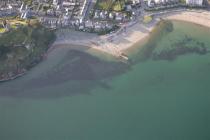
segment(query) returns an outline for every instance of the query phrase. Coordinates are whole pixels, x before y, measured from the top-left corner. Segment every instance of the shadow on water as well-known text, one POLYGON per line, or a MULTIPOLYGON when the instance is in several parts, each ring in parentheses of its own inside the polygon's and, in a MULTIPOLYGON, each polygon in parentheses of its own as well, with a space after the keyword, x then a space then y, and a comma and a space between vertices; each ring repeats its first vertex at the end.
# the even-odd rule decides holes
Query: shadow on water
MULTIPOLYGON (((45 72, 37 77, 31 79, 23 82, 23 83, 16 85, 9 86, 5 87, 0 87, 1 92, 0 93, 1 96, 21 97, 32 98, 49 98, 67 96, 78 94, 89 94, 92 89, 96 87, 100 87, 108 90, 112 88, 105 80, 124 73, 130 69, 130 65, 122 62, 113 62, 115 61, 110 62, 106 61, 91 55, 87 53, 75 50, 70 50, 62 60, 50 70, 45 72), (59 86, 61 86, 62 91, 40 92, 39 93, 37 89, 53 88, 59 86), (63 84, 65 84, 66 92, 62 87, 63 84), (37 92, 31 92, 31 90, 37 90, 37 92)), ((22 77, 14 81, 16 82, 21 81, 22 77)), ((3 84, 10 84, 9 83, 1 83, 3 84)))

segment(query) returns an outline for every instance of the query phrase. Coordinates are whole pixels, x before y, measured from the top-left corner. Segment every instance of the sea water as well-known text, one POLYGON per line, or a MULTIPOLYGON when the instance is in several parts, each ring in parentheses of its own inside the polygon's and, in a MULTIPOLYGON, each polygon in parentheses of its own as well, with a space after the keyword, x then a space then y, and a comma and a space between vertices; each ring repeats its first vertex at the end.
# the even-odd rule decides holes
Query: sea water
POLYGON ((177 53, 173 59, 165 57, 160 57, 160 59, 153 59, 153 55, 162 51, 172 49, 186 37, 191 39, 185 40, 185 46, 194 47, 202 43, 206 48, 210 49, 210 29, 189 23, 173 21, 173 30, 165 35, 159 37, 158 41, 154 42, 154 48, 151 53, 146 59, 140 60, 138 55, 141 55, 139 47, 139 53, 135 53, 135 56, 129 56, 134 60, 128 64, 108 61, 77 51, 71 51, 66 48, 59 48, 52 52, 47 59, 27 73, 25 76, 9 82, 0 83, 0 139, 3 140, 170 140, 210 140, 210 85, 210 53, 200 54, 191 51, 182 53, 177 53))

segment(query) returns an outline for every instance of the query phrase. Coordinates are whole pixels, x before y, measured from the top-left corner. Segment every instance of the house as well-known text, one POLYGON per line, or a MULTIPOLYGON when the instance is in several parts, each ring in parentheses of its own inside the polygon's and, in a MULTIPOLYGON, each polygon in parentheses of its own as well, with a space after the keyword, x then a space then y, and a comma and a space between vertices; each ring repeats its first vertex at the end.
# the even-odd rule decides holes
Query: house
POLYGON ((141 3, 141 0, 132 0, 133 5, 137 5, 141 3))
POLYGON ((166 0, 155 0, 153 1, 157 4, 161 4, 166 2, 166 0))
POLYGON ((188 5, 195 6, 202 6, 203 4, 203 0, 186 0, 186 4, 188 5))
POLYGON ((126 19, 126 13, 116 12, 115 15, 115 20, 118 21, 125 21, 126 19))
POLYGON ((95 31, 100 31, 102 27, 100 23, 98 22, 96 22, 94 26, 95 31))
POLYGON ((100 11, 98 10, 96 10, 94 14, 94 18, 99 18, 100 14, 100 11))
POLYGON ((100 14, 100 18, 102 19, 106 19, 106 15, 105 11, 101 11, 100 14))
POLYGON ((109 18, 112 19, 114 18, 114 15, 111 11, 109 14, 109 18))
POLYGON ((85 27, 88 28, 93 28, 93 24, 92 21, 87 20, 86 22, 85 20, 85 27))
POLYGON ((179 0, 147 0, 147 5, 150 7, 152 7, 156 4, 162 5, 169 4, 177 2, 179 2, 179 0))
POLYGON ((79 30, 83 30, 84 29, 84 25, 80 25, 79 28, 79 30))
POLYGON ((123 20, 123 14, 122 13, 118 13, 117 11, 116 15, 115 20, 119 21, 123 20))
POLYGON ((60 0, 53 0, 53 5, 55 6, 57 6, 62 3, 61 2, 60 0))
POLYGON ((113 27, 113 25, 107 23, 106 26, 105 24, 106 29, 112 29, 113 27))
POLYGON ((155 5, 155 1, 153 0, 148 0, 147 3, 148 7, 154 7, 155 5))
POLYGON ((126 5, 126 11, 131 11, 132 9, 131 5, 126 5))

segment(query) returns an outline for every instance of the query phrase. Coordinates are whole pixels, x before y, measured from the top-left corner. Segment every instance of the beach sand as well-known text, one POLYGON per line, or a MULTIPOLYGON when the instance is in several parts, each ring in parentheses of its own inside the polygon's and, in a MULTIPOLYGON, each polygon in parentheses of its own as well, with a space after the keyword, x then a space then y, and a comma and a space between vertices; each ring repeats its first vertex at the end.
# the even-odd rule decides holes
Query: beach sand
POLYGON ((78 45, 83 47, 76 48, 82 50, 91 49, 89 48, 99 50, 103 52, 108 53, 115 56, 119 56, 122 52, 124 52, 133 46, 137 43, 143 42, 150 34, 153 29, 154 29, 156 25, 160 20, 161 19, 173 20, 177 20, 189 22, 197 24, 208 27, 210 27, 210 12, 198 10, 184 10, 186 11, 182 11, 176 12, 170 11, 167 13, 162 14, 154 17, 153 21, 148 24, 143 24, 139 22, 133 23, 128 23, 131 25, 124 25, 124 28, 121 29, 115 33, 102 36, 99 36, 95 34, 80 32, 78 32, 66 29, 62 29, 57 32, 57 37, 58 37, 53 46, 65 45, 69 46, 74 45, 78 45))
POLYGON ((185 11, 187 12, 183 12, 181 13, 168 16, 165 17, 165 19, 174 20, 179 20, 193 23, 198 24, 203 26, 208 27, 210 28, 210 12, 204 11, 185 11))

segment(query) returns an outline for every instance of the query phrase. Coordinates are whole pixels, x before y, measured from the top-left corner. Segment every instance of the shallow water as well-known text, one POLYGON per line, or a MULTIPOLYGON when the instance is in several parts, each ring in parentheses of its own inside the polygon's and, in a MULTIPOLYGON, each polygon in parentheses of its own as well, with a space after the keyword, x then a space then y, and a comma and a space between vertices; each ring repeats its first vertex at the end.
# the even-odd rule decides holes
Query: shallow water
POLYGON ((210 54, 201 55, 196 53, 181 53, 176 55, 175 59, 163 59, 153 60, 152 57, 154 53, 169 49, 173 49, 175 43, 181 42, 186 35, 196 41, 189 41, 190 46, 195 47, 198 41, 204 43, 206 48, 210 48, 210 29, 192 24, 181 22, 173 22, 173 31, 161 37, 154 44, 156 45, 147 57, 141 62, 139 58, 140 52, 131 57, 135 63, 128 64, 106 61, 78 51, 69 51, 68 48, 60 48, 52 52, 46 60, 33 69, 25 76, 10 82, 1 83, 0 88, 0 139, 5 140, 115 140, 119 139, 124 140, 166 140, 170 139, 181 140, 210 140, 210 112, 209 108, 210 104, 210 54))

